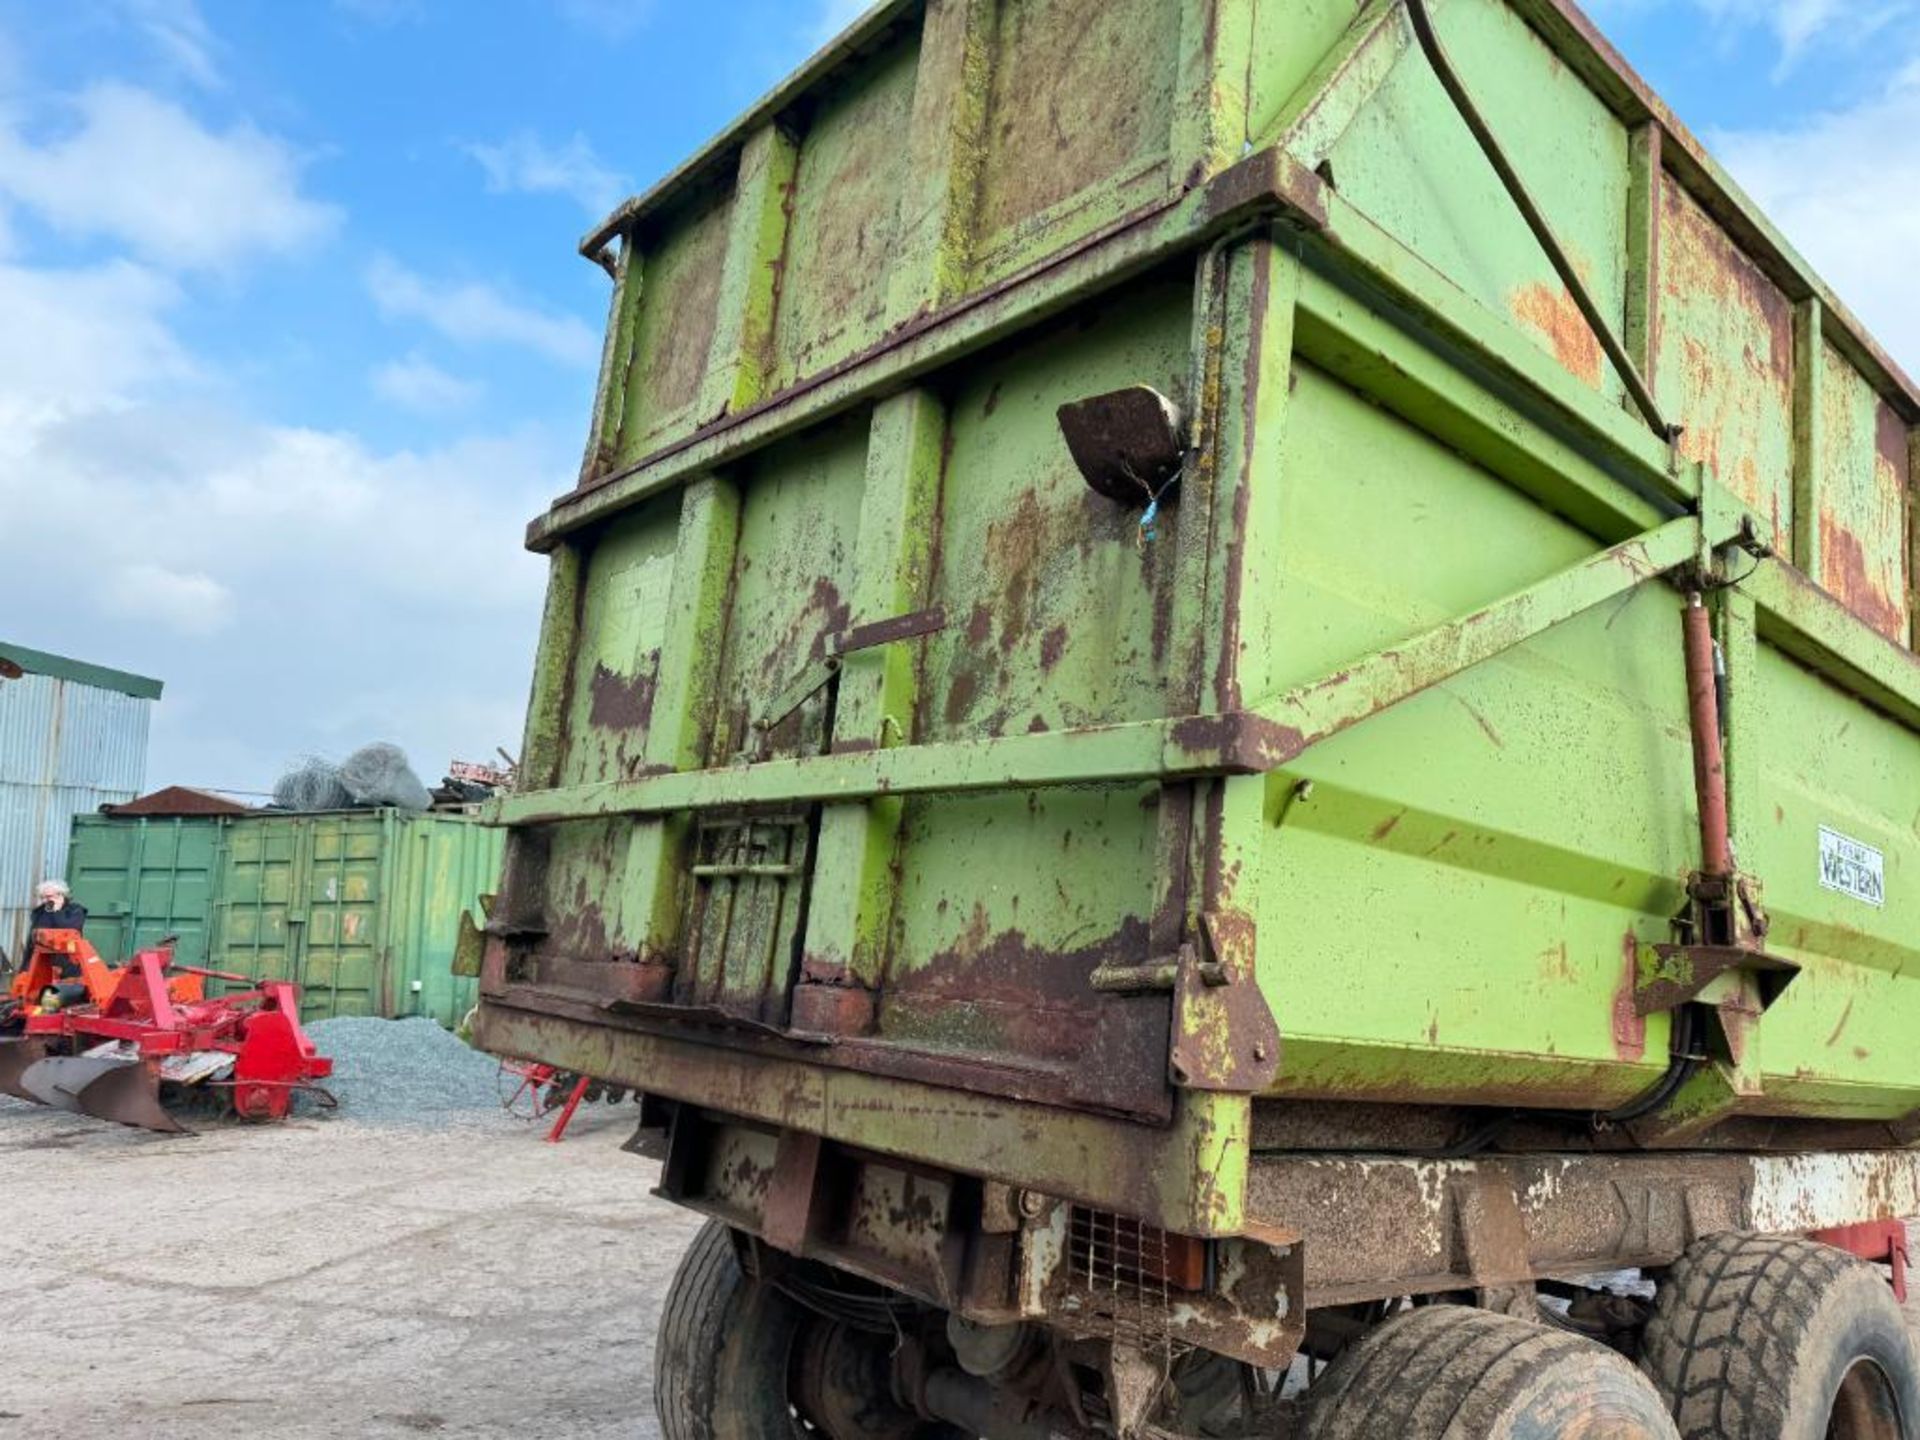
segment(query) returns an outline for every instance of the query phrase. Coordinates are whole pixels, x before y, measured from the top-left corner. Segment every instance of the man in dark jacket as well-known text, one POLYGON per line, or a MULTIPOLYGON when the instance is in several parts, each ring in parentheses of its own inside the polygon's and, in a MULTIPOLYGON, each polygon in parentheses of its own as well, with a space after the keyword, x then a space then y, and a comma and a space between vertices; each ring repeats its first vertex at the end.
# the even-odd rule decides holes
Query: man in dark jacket
POLYGON ((69 888, 63 880, 47 880, 36 889, 36 905, 30 917, 27 945, 27 952, 31 954, 33 933, 40 930, 60 930, 83 931, 87 915, 86 909, 72 901, 69 888))
MULTIPOLYGON (((86 909, 72 901, 69 888, 63 880, 47 880, 36 889, 36 905, 31 913, 24 951, 15 963, 22 967, 29 963, 33 955, 35 933, 42 930, 58 930, 83 931, 87 915, 86 909)), ((75 967, 63 957, 55 961, 56 974, 65 979, 77 973, 75 967)))

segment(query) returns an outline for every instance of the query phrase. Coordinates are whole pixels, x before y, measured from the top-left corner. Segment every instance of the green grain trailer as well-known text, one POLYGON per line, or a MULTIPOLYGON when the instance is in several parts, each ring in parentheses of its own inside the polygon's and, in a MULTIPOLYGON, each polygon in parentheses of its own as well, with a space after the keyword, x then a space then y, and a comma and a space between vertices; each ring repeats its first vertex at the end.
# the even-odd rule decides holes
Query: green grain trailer
POLYGON ((1566 0, 899 0, 883 5, 583 247, 615 282, 603 378, 582 478, 529 531, 552 576, 518 793, 492 813, 510 832, 501 900, 464 958, 482 973, 481 1043, 642 1088, 665 1194, 713 1218, 667 1299, 657 1394, 669 1440, 820 1429, 837 1440, 1065 1435, 1917 1437, 1915 1358, 1880 1272, 1920 1195, 1920 665, 1913 652, 1913 385, 1566 0), (1657 1300, 1610 1295, 1580 1278, 1634 1266, 1657 1282, 1657 1300), (1306 1401, 1276 1395, 1277 1375, 1306 1353, 1306 1401))

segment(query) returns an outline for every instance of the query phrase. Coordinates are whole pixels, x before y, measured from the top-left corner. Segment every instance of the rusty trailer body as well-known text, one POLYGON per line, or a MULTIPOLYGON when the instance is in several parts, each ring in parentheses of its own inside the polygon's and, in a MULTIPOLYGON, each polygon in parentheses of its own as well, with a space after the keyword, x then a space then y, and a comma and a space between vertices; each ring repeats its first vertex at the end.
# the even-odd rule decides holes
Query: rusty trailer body
POLYGON ((1920 663, 1914 656, 1913 385, 1566 0, 1142 0, 901 0, 881 6, 663 184, 619 210, 583 247, 615 281, 603 376, 582 478, 528 532, 553 569, 518 793, 492 815, 511 830, 501 898, 466 958, 482 972, 482 1043, 644 1089, 670 1133, 666 1188, 775 1252, 818 1259, 983 1323, 1035 1317, 1083 1338, 1132 1334, 1104 1293, 1165 1294, 1189 1241, 1206 1251, 1208 1283, 1155 1307, 1154 1333, 1253 1363, 1284 1360, 1315 1309, 1412 1293, 1495 1290, 1615 1264, 1663 1266, 1718 1229, 1811 1230, 1919 1211, 1920 1011, 1920 663))

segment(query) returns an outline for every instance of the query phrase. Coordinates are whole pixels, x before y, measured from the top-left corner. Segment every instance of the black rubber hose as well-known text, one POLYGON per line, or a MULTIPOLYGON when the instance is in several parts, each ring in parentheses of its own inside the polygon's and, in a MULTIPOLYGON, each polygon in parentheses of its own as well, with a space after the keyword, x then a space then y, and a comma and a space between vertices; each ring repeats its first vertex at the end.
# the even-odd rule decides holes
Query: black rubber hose
POLYGON ((1596 1128, 1631 1122, 1645 1117, 1666 1105, 1698 1070, 1701 1060, 1695 1052, 1698 1028, 1695 1007, 1685 1004, 1674 1015, 1674 1031, 1669 1068, 1660 1081, 1640 1097, 1614 1110, 1596 1113, 1592 1118, 1596 1128))
POLYGON ((1559 1118, 1583 1121, 1598 1130, 1644 1118, 1665 1106, 1697 1071, 1702 1061, 1695 1049, 1699 1035, 1695 1007, 1686 1004, 1675 1013, 1669 1066, 1659 1081, 1637 1098, 1611 1111, 1579 1114, 1568 1112, 1510 1110, 1499 1113, 1439 1151, 1428 1152, 1428 1158, 1443 1160, 1464 1160, 1480 1154, 1497 1142, 1509 1125, 1526 1118, 1548 1119, 1559 1118))

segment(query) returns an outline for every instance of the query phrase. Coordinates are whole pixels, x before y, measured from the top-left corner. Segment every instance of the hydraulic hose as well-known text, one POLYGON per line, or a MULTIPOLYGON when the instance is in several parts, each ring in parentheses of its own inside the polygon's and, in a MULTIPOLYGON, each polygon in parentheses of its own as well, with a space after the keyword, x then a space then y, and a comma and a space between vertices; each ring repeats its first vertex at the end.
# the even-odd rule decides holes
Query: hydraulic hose
POLYGON ((1641 1119, 1665 1107, 1698 1070, 1702 1059, 1697 1053, 1699 1029, 1695 1008, 1688 1004, 1675 1011, 1669 1064, 1661 1079, 1641 1095, 1614 1110, 1583 1113, 1572 1112, 1509 1110, 1495 1115, 1444 1148, 1431 1153, 1429 1158, 1444 1160, 1464 1160, 1479 1155, 1495 1144, 1510 1125, 1527 1118, 1575 1120, 1597 1131, 1641 1119))
POLYGON ((1698 1069, 1701 1061, 1696 1052, 1698 1024, 1694 1005, 1682 1005, 1674 1014, 1674 1030, 1669 1067, 1662 1079, 1640 1097, 1614 1110, 1596 1113, 1591 1119, 1597 1128, 1633 1122, 1655 1112, 1667 1104, 1698 1069))

